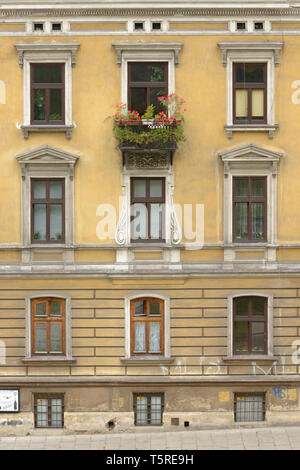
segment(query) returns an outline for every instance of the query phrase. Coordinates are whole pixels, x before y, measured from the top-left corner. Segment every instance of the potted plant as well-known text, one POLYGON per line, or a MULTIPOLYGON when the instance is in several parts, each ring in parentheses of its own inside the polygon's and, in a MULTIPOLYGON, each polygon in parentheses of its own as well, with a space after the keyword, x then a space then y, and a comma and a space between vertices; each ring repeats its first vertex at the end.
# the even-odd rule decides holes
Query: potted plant
POLYGON ((116 125, 136 125, 140 124, 140 120, 141 120, 140 116, 138 112, 134 110, 127 110, 127 106, 125 103, 121 103, 121 104, 116 106, 117 110, 115 114, 114 115, 114 121, 116 125))

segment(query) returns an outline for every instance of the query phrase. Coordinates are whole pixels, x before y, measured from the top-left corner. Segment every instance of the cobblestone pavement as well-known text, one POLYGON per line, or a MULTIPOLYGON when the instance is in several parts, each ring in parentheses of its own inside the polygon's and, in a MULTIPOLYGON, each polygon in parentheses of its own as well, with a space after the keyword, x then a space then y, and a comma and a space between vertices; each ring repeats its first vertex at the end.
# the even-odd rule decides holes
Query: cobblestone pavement
POLYGON ((0 450, 300 450, 300 426, 298 427, 269 427, 262 428, 213 430, 166 432, 110 434, 76 435, 40 435, 21 437, 0 437, 0 450))

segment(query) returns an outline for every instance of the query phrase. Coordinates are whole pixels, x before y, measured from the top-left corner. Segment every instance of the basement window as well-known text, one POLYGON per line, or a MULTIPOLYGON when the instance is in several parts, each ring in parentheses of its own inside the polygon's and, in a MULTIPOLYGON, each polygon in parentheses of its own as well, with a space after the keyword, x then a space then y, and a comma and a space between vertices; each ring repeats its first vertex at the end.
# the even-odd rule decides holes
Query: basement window
POLYGON ((164 401, 164 394, 152 394, 150 393, 140 394, 134 393, 134 408, 135 426, 147 426, 151 425, 156 426, 161 426, 162 424, 164 401))
POLYGON ((35 428, 64 428, 64 399, 63 395, 50 394, 48 395, 34 395, 34 412, 35 428))
POLYGON ((62 29, 62 24, 60 23, 52 23, 51 29, 53 30, 51 31, 61 31, 62 29))
POLYGON ((234 399, 234 413, 236 422, 248 422, 265 421, 265 393, 258 394, 246 393, 236 393, 234 399))
POLYGON ((254 25, 254 29, 257 30, 263 30, 264 28, 264 23, 262 22, 255 22, 254 25))

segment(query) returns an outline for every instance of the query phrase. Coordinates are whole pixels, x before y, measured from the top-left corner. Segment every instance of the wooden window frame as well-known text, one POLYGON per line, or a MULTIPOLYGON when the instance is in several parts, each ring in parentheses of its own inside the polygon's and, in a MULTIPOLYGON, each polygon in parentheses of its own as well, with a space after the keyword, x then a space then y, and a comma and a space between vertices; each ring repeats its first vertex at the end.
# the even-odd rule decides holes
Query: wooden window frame
POLYGON ((130 345, 131 356, 146 356, 144 355, 159 356, 164 355, 164 346, 165 348, 164 339, 164 319, 165 315, 164 308, 164 301, 161 299, 149 297, 142 297, 131 300, 130 307, 130 322, 131 326, 130 345), (149 322, 160 322, 160 352, 149 352, 149 322), (145 333, 146 351, 142 352, 135 352, 135 322, 141 322, 145 323, 145 333), (135 304, 141 301, 145 301, 146 316, 140 317, 134 317, 135 309, 135 304), (160 304, 160 316, 154 317, 156 316, 151 317, 149 313, 149 306, 150 302, 156 302, 160 304))
MULTIPOLYGON (((130 177, 130 201, 131 213, 133 208, 134 204, 138 203, 145 204, 147 209, 147 238, 139 239, 133 238, 133 227, 131 233, 131 243, 142 243, 165 242, 165 235, 166 227, 165 229, 166 217, 166 181, 165 177, 130 177), (162 204, 163 208, 162 213, 162 238, 150 238, 151 220, 151 204, 162 204), (146 180, 146 197, 134 197, 134 180, 146 180), (162 197, 150 197, 150 182, 153 180, 162 180, 162 197)), ((132 227, 134 215, 130 214, 130 226, 132 227)))
POLYGON ((66 303, 65 299, 58 298, 54 297, 43 297, 39 298, 31 299, 31 329, 32 327, 31 336, 31 352, 32 356, 65 356, 66 352, 66 303), (61 352, 50 352, 50 331, 52 323, 61 323, 61 352), (35 352, 36 344, 36 323, 46 323, 46 336, 47 352, 35 352), (50 317, 50 302, 54 301, 57 302, 61 305, 61 316, 56 316, 50 317), (35 313, 36 309, 36 305, 42 302, 46 302, 46 316, 36 316, 35 313))
POLYGON ((233 230, 232 237, 234 243, 252 242, 255 243, 266 242, 268 234, 267 233, 267 207, 268 203, 267 186, 267 176, 233 176, 232 189, 232 221, 233 225, 232 230, 233 230), (240 239, 236 238, 236 203, 241 202, 248 204, 248 218, 247 222, 248 226, 248 238, 244 239, 240 239), (263 238, 257 239, 252 238, 252 203, 260 203, 258 202, 264 203, 264 210, 263 233, 263 238), (248 180, 248 195, 236 197, 236 181, 241 179, 248 180), (252 180, 257 180, 259 179, 264 181, 264 196, 252 196, 252 180))
POLYGON ((64 394, 55 394, 42 393, 38 394, 34 394, 34 424, 35 428, 41 429, 46 428, 59 429, 64 428, 64 394), (48 422, 48 426, 38 426, 37 423, 37 401, 40 399, 47 399, 48 401, 48 407, 47 414, 48 422), (52 426, 51 411, 52 404, 51 401, 53 399, 61 399, 62 401, 62 406, 61 415, 62 425, 60 426, 52 426))
POLYGON ((32 125, 65 125, 65 64, 52 62, 46 63, 42 63, 30 62, 30 89, 31 117, 30 121, 32 125), (37 67, 44 66, 46 65, 50 67, 57 66, 61 66, 61 83, 34 83, 34 68, 37 67), (44 120, 34 120, 34 91, 37 89, 44 89, 46 92, 46 105, 45 103, 46 119, 44 120), (61 97, 61 110, 62 120, 50 120, 50 90, 62 90, 61 97))
POLYGON ((267 111, 267 63, 261 62, 234 62, 233 65, 233 122, 235 125, 237 124, 242 126, 251 124, 260 125, 266 125, 268 120, 267 111), (264 81, 263 83, 258 83, 236 82, 236 71, 237 67, 242 65, 250 65, 259 66, 263 67, 264 81), (264 91, 264 119, 258 120, 252 119, 252 90, 257 90, 262 88, 264 91), (248 90, 248 120, 238 120, 236 117, 236 90, 248 90))
POLYGON ((134 421, 135 426, 162 426, 163 424, 164 399, 164 393, 134 393, 133 396, 134 421), (142 396, 146 398, 147 398, 147 422, 148 423, 144 424, 137 423, 137 397, 140 397, 138 396, 142 396), (155 424, 151 423, 151 397, 160 397, 161 399, 161 421, 159 424, 155 424))
POLYGON ((65 243, 65 178, 31 178, 31 243, 46 244, 53 243, 60 244, 65 243), (34 239, 34 204, 42 204, 46 205, 46 240, 42 240, 34 239), (58 240, 50 238, 50 205, 62 205, 62 230, 61 239, 58 240), (46 182, 46 199, 34 199, 34 183, 38 181, 42 181, 46 182), (62 183, 62 198, 58 199, 50 198, 50 183, 53 182, 58 182, 58 181, 62 183))
POLYGON ((233 300, 233 355, 267 355, 268 351, 268 299, 267 297, 252 295, 254 296, 245 296, 235 297, 233 300), (249 326, 248 331, 248 351, 236 351, 236 328, 235 326, 236 322, 247 322, 249 326), (252 351, 252 322, 259 323, 264 323, 264 351, 252 351), (253 316, 252 313, 252 300, 256 298, 264 299, 264 314, 261 318, 259 315, 253 316), (248 299, 248 315, 236 315, 236 302, 241 299, 248 299))
POLYGON ((238 392, 234 393, 234 421, 239 423, 246 422, 261 422, 265 421, 266 411, 266 394, 263 392, 249 392, 245 393, 243 392, 241 393, 238 392), (263 419, 258 421, 256 420, 237 420, 237 402, 238 397, 250 397, 248 396, 257 397, 261 397, 263 398, 262 405, 263 406, 262 413, 262 417, 263 419))
POLYGON ((147 88, 146 97, 146 105, 145 110, 150 104, 150 90, 154 88, 166 88, 166 95, 168 95, 168 62, 163 61, 161 62, 150 62, 143 61, 139 62, 128 62, 128 109, 132 110, 131 101, 132 103, 131 96, 131 88, 147 88), (165 80, 162 82, 135 82, 131 81, 131 66, 136 64, 143 65, 147 65, 162 66, 163 64, 165 71, 165 80))

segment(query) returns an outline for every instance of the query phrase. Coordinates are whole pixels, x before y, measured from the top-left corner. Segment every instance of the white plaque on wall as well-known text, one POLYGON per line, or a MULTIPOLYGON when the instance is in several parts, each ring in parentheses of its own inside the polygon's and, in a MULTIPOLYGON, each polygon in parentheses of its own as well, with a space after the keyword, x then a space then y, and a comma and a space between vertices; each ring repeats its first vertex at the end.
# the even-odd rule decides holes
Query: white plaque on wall
POLYGON ((18 412, 19 410, 19 390, 15 389, 0 389, 0 413, 18 412))

